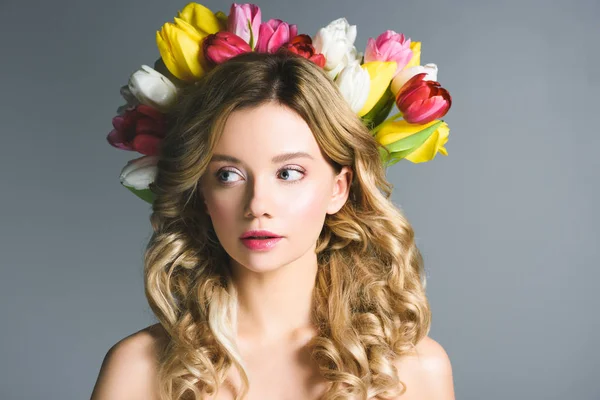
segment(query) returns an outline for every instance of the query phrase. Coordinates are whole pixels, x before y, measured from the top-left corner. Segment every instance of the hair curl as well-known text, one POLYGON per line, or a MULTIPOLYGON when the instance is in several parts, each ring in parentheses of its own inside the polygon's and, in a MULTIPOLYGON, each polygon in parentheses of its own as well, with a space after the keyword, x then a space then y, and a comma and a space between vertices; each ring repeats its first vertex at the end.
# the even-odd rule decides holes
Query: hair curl
POLYGON ((312 353, 321 373, 331 384, 322 398, 326 400, 356 396, 363 398, 388 398, 402 393, 406 386, 399 378, 393 363, 396 358, 409 353, 429 331, 431 315, 425 292, 426 281, 422 256, 415 243, 413 229, 401 211, 391 200, 392 185, 387 181, 379 153, 379 145, 360 118, 353 112, 331 79, 314 63, 297 55, 281 51, 274 54, 252 52, 239 55, 216 67, 195 84, 183 89, 178 105, 171 115, 171 128, 163 143, 156 178, 151 188, 155 196, 151 221, 153 232, 144 256, 145 292, 150 306, 168 335, 168 343, 160 356, 159 381, 161 399, 201 399, 204 394, 214 395, 224 381, 231 366, 237 368, 244 386, 237 398, 244 398, 249 388, 249 381, 234 336, 237 311, 237 294, 227 265, 229 257, 220 244, 205 210, 199 184, 229 114, 238 109, 254 107, 267 102, 277 102, 297 112, 309 126, 325 156, 338 169, 350 165, 354 174, 348 200, 336 214, 327 215, 316 248, 319 269, 315 281, 313 319, 319 334, 311 340, 312 353))

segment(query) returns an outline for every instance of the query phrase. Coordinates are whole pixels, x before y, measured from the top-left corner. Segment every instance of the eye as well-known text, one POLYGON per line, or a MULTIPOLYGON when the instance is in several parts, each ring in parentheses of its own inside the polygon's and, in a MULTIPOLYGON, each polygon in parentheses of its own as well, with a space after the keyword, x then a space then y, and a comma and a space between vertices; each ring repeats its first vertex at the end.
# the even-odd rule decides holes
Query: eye
POLYGON ((221 178, 224 174, 227 178, 228 177, 231 175, 236 175, 240 176, 235 171, 228 169, 220 169, 215 175, 218 181, 222 183, 227 183, 232 182, 234 181, 225 181, 221 180, 221 178))
MULTIPOLYGON (((294 183, 299 182, 305 174, 304 171, 296 168, 284 168, 279 170, 278 174, 282 177, 285 182, 294 183), (298 179, 290 179, 290 170, 292 178, 295 172, 299 177, 298 179)), ((229 184, 235 182, 235 180, 226 180, 231 176, 241 176, 236 171, 229 169, 222 169, 215 173, 216 178, 220 183, 225 184, 229 184), (225 179, 221 178, 225 177, 225 179)))
MULTIPOLYGON (((282 171, 280 175, 283 177, 289 177, 290 173, 288 172, 291 171, 297 173, 300 177, 300 178, 295 180, 285 179, 283 180, 293 183, 297 182, 301 179, 304 174, 304 172, 299 169, 293 168, 286 168, 279 170, 282 171)), ((292 172, 292 176, 294 175, 292 172)))

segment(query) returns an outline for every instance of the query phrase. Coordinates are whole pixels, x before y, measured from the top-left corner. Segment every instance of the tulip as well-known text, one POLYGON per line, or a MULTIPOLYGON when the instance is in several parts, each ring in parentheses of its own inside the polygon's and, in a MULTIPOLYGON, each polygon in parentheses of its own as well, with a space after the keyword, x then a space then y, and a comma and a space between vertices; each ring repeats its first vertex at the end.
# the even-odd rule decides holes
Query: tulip
POLYGON ((155 155, 159 153, 159 148, 162 141, 166 134, 166 124, 164 115, 157 110, 149 106, 141 104, 133 108, 127 109, 123 115, 115 116, 112 121, 114 129, 108 134, 107 140, 111 146, 125 150, 138 152, 147 155, 155 155))
POLYGON ((390 158, 392 162, 390 165, 404 158, 414 163, 419 163, 433 160, 438 152, 446 156, 448 151, 444 148, 444 144, 448 141, 449 132, 449 128, 446 122, 439 120, 435 120, 422 125, 411 124, 404 120, 384 122, 374 138, 382 145, 386 147, 391 153, 390 158))
POLYGON ((412 57, 410 60, 404 68, 405 69, 416 66, 420 65, 421 47, 421 42, 411 42, 410 44, 410 48, 412 53, 412 57))
POLYGON ((131 94, 133 94, 139 103, 147 105, 157 109, 162 112, 167 112, 173 105, 177 97, 177 88, 168 78, 152 68, 146 65, 142 65, 140 69, 133 73, 130 78, 128 84, 128 88, 131 94))
POLYGON ((152 203, 154 199, 154 195, 149 188, 149 186, 155 179, 157 171, 158 156, 145 156, 129 161, 122 170, 120 176, 120 183, 139 197, 148 202, 152 203))
POLYGON ((437 77, 438 69, 436 64, 429 63, 424 66, 417 65, 412 67, 406 68, 399 72, 392 80, 390 88, 392 92, 395 96, 406 82, 407 82, 414 76, 421 73, 425 73, 423 80, 432 81, 437 81, 437 77))
POLYGON ((405 38, 404 34, 399 34, 392 30, 387 30, 376 38, 378 39, 369 38, 364 56, 364 62, 379 61, 395 61, 397 64, 397 68, 394 74, 395 75, 401 71, 408 63, 412 58, 413 54, 410 48, 411 40, 405 38))
POLYGON ((396 96, 396 105, 406 121, 415 124, 423 124, 442 117, 447 113, 451 106, 451 97, 448 91, 440 86, 439 82, 423 80, 427 73, 421 73, 416 75, 404 84, 396 96))
POLYGON ((227 30, 228 22, 229 17, 223 12, 221 11, 219 11, 215 13, 216 18, 217 17, 220 26, 219 31, 223 31, 227 30))
POLYGON ((364 53, 359 53, 354 45, 344 54, 340 63, 338 63, 336 67, 330 70, 325 70, 326 73, 330 78, 334 80, 341 70, 345 68, 348 65, 352 64, 356 62, 361 62, 364 53))
POLYGON ((178 17, 186 22, 190 25, 203 37, 216 32, 224 28, 222 20, 222 12, 213 13, 210 9, 200 4, 194 2, 190 2, 178 13, 178 17))
MULTIPOLYGON (((389 119, 390 110, 391 111, 395 104, 395 98, 393 94, 388 87, 383 94, 377 102, 371 109, 369 112, 361 116, 361 119, 370 130, 373 135, 375 134, 378 126, 383 122, 389 119)), ((392 119, 396 119, 401 115, 397 115, 392 119)))
POLYGON ((123 115, 127 109, 132 108, 140 104, 139 100, 132 94, 130 90, 128 84, 120 87, 120 93, 126 102, 126 104, 119 106, 117 110, 117 115, 123 115))
POLYGON ((259 31, 261 23, 261 10, 257 5, 248 3, 244 4, 239 4, 233 3, 230 8, 230 13, 228 19, 228 31, 237 35, 250 45, 250 46, 253 51, 260 37, 259 31))
POLYGON ((223 31, 207 36, 203 43, 203 49, 207 63, 213 65, 221 64, 231 58, 240 54, 252 51, 249 44, 237 35, 227 31, 223 31))
POLYGON ((357 113, 362 109, 369 95, 371 82, 369 73, 367 69, 362 68, 358 61, 345 67, 334 80, 343 96, 349 104, 352 110, 357 113))
POLYGON ((286 44, 283 46, 290 51, 312 61, 323 69, 326 61, 325 58, 322 54, 316 54, 315 50, 312 44, 312 40, 310 36, 306 34, 301 34, 294 37, 286 44))
POLYGON ((261 52, 274 53, 283 45, 289 42, 294 37, 297 35, 297 25, 293 24, 291 25, 279 19, 270 19, 269 21, 260 25, 259 32, 259 38, 257 42, 256 51, 261 52))
POLYGON ((396 70, 396 61, 390 61, 384 62, 382 61, 371 61, 360 66, 368 72, 370 77, 370 86, 368 98, 362 108, 357 114, 362 117, 370 111, 384 94, 388 88, 391 80, 396 70))
POLYGON ((330 72, 328 75, 333 78, 347 65, 356 60, 356 48, 353 49, 356 36, 356 25, 349 25, 348 21, 344 18, 339 18, 329 23, 326 27, 319 29, 314 38, 313 44, 316 52, 324 55, 326 62, 324 69, 330 72))
POLYGON ((197 3, 189 3, 174 19, 175 23, 166 22, 160 30, 156 32, 156 39, 160 54, 166 66, 175 77, 183 81, 190 82, 194 81, 201 77, 205 72, 203 64, 204 60, 201 45, 202 38, 219 31, 221 23, 215 14, 207 8, 197 3))

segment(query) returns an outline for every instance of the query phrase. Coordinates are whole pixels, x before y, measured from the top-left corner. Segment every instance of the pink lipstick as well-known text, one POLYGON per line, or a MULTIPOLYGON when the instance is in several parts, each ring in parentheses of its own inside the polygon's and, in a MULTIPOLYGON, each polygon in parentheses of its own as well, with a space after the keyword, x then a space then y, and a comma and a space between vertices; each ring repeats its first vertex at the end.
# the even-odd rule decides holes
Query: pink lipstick
POLYGON ((240 238, 243 244, 248 248, 252 250, 261 251, 268 250, 274 247, 283 237, 279 235, 269 231, 265 230, 251 230, 244 233, 240 238))

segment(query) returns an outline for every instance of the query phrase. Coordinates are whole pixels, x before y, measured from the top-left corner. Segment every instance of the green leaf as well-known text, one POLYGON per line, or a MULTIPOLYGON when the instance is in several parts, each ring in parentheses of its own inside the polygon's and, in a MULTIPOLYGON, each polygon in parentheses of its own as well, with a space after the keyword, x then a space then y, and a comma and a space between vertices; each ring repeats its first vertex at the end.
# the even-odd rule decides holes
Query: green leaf
POLYGON ((389 87, 382 96, 369 112, 361 118, 368 124, 369 130, 378 125, 382 122, 388 117, 390 112, 392 108, 395 103, 394 96, 389 87))
POLYGON ((248 28, 250 32, 250 46, 253 51, 254 49, 254 38, 251 23, 250 19, 248 19, 247 22, 248 28))
POLYGON ((443 121, 440 120, 436 123, 422 130, 404 138, 397 141, 389 144, 385 146, 390 152, 394 153, 405 154, 404 156, 408 154, 413 151, 424 143, 437 129, 441 125, 443 121))
POLYGON ((383 146, 379 146, 378 149, 379 150, 380 158, 385 169, 386 168, 390 166, 393 165, 402 159, 403 158, 397 158, 394 153, 388 154, 383 146))
POLYGON ((387 152, 384 147, 385 146, 378 145, 378 149, 380 156, 381 160, 385 162, 390 155, 387 152))
POLYGON ((149 189, 145 189, 139 190, 132 187, 126 186, 124 186, 137 196, 143 200, 151 204, 154 202, 154 193, 149 189))
POLYGON ((395 164, 403 159, 404 158, 399 158, 393 157, 387 164, 387 166, 390 166, 395 164))

